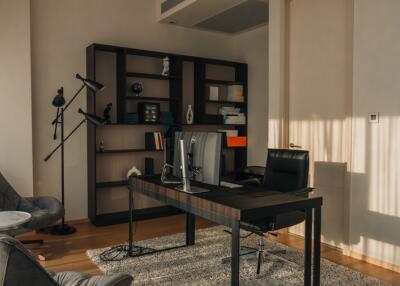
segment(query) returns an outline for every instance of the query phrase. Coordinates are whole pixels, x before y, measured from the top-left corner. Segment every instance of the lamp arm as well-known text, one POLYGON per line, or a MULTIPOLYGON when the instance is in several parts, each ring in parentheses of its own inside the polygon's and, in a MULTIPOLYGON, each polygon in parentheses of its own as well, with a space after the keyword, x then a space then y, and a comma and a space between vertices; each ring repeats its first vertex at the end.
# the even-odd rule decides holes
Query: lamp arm
MULTIPOLYGON (((84 83, 74 95, 63 108, 63 112, 64 110, 65 112, 70 105, 76 98, 83 89, 85 86, 85 85, 84 83)), ((56 124, 56 123, 58 120, 60 116, 60 115, 59 113, 53 121, 52 120, 52 125, 56 124)))
POLYGON ((73 133, 81 127, 86 121, 86 119, 83 119, 65 138, 63 142, 62 142, 58 145, 45 157, 44 161, 47 162, 52 156, 62 145, 64 143, 71 137, 73 133))

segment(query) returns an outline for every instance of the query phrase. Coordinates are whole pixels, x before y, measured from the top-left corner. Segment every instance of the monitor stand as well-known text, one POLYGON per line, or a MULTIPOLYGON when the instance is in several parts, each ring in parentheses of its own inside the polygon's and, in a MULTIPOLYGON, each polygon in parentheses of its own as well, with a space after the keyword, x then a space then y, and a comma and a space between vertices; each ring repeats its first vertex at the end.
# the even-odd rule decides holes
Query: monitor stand
POLYGON ((208 192, 212 190, 208 189, 207 189, 195 186, 190 186, 189 190, 188 188, 187 190, 183 185, 181 186, 175 187, 176 190, 191 194, 195 194, 208 192))

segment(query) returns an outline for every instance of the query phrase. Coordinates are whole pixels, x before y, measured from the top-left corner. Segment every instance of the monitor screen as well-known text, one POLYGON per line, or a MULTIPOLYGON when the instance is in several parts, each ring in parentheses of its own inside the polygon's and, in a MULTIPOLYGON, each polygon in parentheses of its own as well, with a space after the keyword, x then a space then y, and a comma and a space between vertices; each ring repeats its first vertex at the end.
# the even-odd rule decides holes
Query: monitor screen
POLYGON ((214 185, 219 185, 220 179, 221 147, 222 149, 222 134, 215 132, 175 132, 174 149, 174 170, 173 172, 174 176, 181 177, 182 173, 181 169, 180 146, 179 142, 182 138, 184 140, 187 152, 189 154, 188 161, 189 169, 194 175, 193 180, 214 185))

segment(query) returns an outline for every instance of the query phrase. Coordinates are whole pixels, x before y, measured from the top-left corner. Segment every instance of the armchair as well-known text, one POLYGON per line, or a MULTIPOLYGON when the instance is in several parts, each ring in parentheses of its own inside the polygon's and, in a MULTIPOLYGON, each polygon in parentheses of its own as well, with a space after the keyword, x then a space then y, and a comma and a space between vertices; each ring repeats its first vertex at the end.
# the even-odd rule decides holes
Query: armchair
MULTIPOLYGON (((24 198, 19 195, 7 181, 0 172, 0 211, 22 211, 30 213, 32 217, 30 221, 18 229, 5 232, 6 235, 15 236, 19 234, 33 230, 37 230, 48 226, 56 222, 64 216, 64 209, 60 202, 56 199, 51 197, 38 197, 24 198)), ((42 239, 32 241, 23 241, 26 243, 43 243, 42 239)))
POLYGON ((124 274, 120 274, 105 276, 95 276, 74 272, 58 272, 46 271, 35 259, 29 251, 25 249, 21 243, 13 238, 4 234, 0 234, 0 286, 11 286, 15 285, 24 286, 131 286, 133 279, 130 275, 124 274))

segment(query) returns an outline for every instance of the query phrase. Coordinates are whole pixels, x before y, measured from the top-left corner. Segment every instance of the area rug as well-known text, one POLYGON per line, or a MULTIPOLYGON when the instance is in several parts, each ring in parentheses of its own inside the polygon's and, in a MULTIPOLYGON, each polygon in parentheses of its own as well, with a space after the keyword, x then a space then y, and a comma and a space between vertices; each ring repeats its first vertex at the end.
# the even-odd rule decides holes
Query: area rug
MULTIPOLYGON (((88 250, 87 255, 105 274, 128 273, 134 276, 134 285, 219 285, 230 285, 230 264, 222 264, 221 259, 230 255, 230 236, 223 231, 224 227, 219 226, 196 231, 196 244, 193 246, 181 248, 134 258, 126 258, 121 261, 111 262, 102 262, 98 255, 107 248, 101 249, 88 250)), ((256 254, 242 256, 240 262, 240 285, 269 285, 274 286, 303 285, 303 253, 278 243, 267 241, 266 250, 286 250, 286 253, 279 254, 279 256, 266 256, 260 275, 256 275, 256 254)), ((389 285, 378 280, 332 262, 321 259, 321 285, 355 285, 359 286, 374 285, 389 285)), ((157 249, 179 245, 185 242, 185 233, 161 237, 150 240, 140 241, 139 245, 157 249)), ((246 239, 241 240, 241 245, 256 246, 258 241, 257 236, 252 236, 246 239)))

